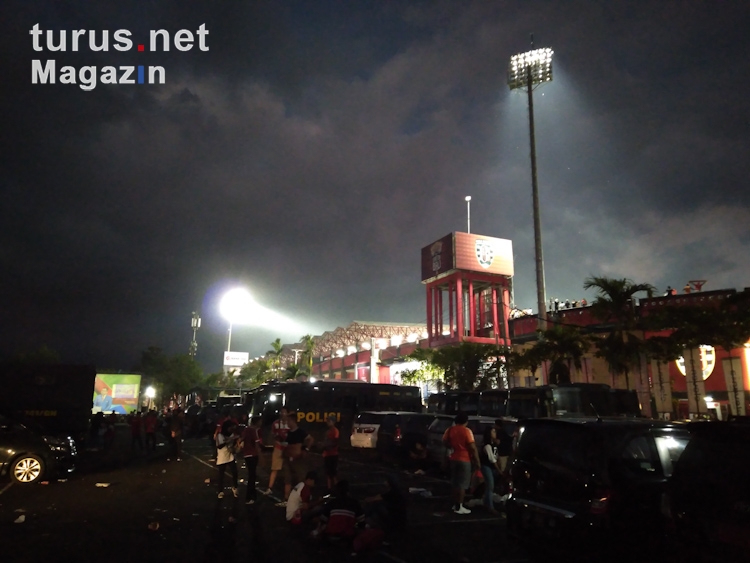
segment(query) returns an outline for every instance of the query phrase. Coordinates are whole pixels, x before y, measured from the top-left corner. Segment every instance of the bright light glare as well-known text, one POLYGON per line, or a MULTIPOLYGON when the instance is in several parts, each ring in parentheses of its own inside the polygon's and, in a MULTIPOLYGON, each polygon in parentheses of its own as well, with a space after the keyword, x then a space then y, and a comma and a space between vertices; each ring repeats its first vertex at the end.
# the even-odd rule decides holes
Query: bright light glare
POLYGON ((508 84, 511 90, 515 89, 528 87, 528 74, 530 71, 531 76, 532 86, 552 80, 552 60, 553 50, 548 48, 542 48, 515 55, 511 57, 508 69, 508 84))
POLYGON ((220 311, 223 317, 228 321, 234 324, 247 324, 251 322, 258 306, 254 301, 248 291, 243 288, 236 288, 227 292, 222 299, 220 303, 220 311))
POLYGON ((311 377, 309 381, 311 382, 309 383, 314 383, 318 380, 315 379, 317 378, 311 377))
POLYGON ((258 326, 288 332, 296 332, 302 330, 299 324, 284 316, 262 306, 255 302, 248 291, 242 287, 231 290, 225 294, 220 303, 220 311, 222 316, 232 324, 258 326))
POLYGON ((156 392, 154 387, 150 386, 145 390, 146 397, 153 399, 155 396, 156 392))
POLYGON ((465 201, 469 202, 470 200, 471 202, 471 196, 466 196, 465 199, 465 201))
POLYGON ((272 402, 276 402, 277 400, 277 396, 273 394, 272 393, 269 397, 269 401, 272 402))

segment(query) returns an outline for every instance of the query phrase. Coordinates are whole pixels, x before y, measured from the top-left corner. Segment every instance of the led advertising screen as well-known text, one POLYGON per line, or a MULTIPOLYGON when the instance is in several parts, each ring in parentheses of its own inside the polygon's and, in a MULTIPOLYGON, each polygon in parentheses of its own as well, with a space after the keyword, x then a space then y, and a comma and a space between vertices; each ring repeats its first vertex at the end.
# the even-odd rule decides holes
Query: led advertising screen
POLYGON ((129 374, 97 374, 95 381, 92 413, 100 412, 109 413, 114 412, 120 414, 126 414, 137 410, 140 393, 141 375, 129 374))

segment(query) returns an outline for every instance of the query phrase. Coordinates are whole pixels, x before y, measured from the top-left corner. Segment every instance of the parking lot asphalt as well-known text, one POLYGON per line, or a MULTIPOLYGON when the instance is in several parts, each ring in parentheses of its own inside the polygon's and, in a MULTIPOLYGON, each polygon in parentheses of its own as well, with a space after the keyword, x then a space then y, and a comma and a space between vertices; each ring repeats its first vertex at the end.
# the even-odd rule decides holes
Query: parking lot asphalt
MULTIPOLYGON (((281 500, 283 487, 280 479, 272 495, 259 494, 259 502, 250 506, 244 504, 246 470, 239 468, 240 484, 239 498, 235 499, 228 489, 224 499, 217 499, 217 473, 206 437, 185 440, 183 461, 167 461, 167 445, 160 445, 152 455, 131 451, 127 426, 121 426, 111 451, 85 455, 78 470, 61 480, 26 486, 0 480, 0 540, 3 561, 162 561, 173 559, 196 561, 286 561, 313 562, 358 561, 416 563, 433 561, 482 563, 519 562, 528 561, 522 550, 505 539, 505 520, 477 507, 470 515, 459 516, 449 511, 449 483, 437 476, 414 476, 390 467, 358 452, 343 450, 339 467, 340 478, 350 480, 352 496, 361 499, 383 491, 386 474, 397 473, 405 489, 411 489, 407 529, 386 537, 386 543, 376 551, 354 555, 339 548, 325 546, 291 529, 284 517, 284 509, 275 505, 281 500)), ((271 455, 263 456, 258 469, 259 490, 267 486, 271 455)), ((308 459, 310 468, 319 468, 319 483, 323 482, 322 457, 311 453, 308 459)))

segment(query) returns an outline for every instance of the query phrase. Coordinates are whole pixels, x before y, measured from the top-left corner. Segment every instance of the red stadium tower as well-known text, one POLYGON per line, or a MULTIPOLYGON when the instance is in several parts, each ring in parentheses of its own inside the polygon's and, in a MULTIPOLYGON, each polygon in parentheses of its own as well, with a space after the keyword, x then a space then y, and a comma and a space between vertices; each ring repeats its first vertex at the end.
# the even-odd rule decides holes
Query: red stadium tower
POLYGON ((510 300, 510 285, 513 274, 512 242, 508 240, 454 231, 422 249, 422 281, 426 286, 427 324, 429 346, 434 347, 463 342, 510 346, 508 323, 510 300))

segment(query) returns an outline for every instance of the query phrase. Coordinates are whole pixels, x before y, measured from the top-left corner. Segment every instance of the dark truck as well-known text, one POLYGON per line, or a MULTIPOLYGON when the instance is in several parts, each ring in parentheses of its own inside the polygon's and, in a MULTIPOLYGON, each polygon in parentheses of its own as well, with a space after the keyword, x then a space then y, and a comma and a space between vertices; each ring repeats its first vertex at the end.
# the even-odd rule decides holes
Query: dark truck
POLYGON ((54 364, 46 365, 32 365, 0 364, 0 413, 11 419, 39 429, 46 434, 55 435, 72 435, 77 441, 84 439, 88 431, 92 408, 96 371, 95 366, 54 364))

